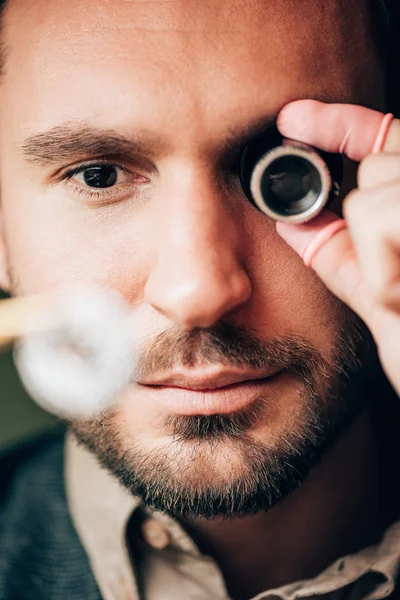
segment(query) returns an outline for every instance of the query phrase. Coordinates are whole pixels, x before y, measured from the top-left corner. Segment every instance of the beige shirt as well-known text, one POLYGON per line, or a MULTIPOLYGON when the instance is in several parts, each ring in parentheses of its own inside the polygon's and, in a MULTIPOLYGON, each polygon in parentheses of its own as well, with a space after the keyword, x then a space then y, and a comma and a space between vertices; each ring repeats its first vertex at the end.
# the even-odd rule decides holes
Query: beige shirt
MULTIPOLYGON (((66 481, 68 502, 74 524, 89 558, 92 569, 104 600, 230 600, 221 573, 213 560, 201 554, 187 533, 171 518, 161 513, 149 511, 110 474, 98 464, 97 460, 69 434, 66 441, 66 481), (135 532, 135 546, 130 553, 127 544, 127 523, 135 532)), ((251 600, 295 600, 305 598, 313 600, 373 600, 388 597, 393 591, 400 566, 400 522, 396 522, 386 533, 379 545, 370 547, 357 554, 341 558, 314 579, 301 581, 261 593, 251 600)))

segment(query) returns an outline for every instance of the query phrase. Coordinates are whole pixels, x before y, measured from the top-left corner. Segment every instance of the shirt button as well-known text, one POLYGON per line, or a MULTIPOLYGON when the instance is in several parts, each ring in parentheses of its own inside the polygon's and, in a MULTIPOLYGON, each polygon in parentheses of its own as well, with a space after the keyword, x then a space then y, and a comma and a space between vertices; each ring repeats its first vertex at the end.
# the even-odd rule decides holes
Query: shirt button
POLYGON ((142 534, 145 541, 153 548, 159 550, 163 550, 169 545, 170 541, 170 537, 167 531, 161 524, 156 521, 152 519, 149 519, 143 523, 142 528, 142 534))

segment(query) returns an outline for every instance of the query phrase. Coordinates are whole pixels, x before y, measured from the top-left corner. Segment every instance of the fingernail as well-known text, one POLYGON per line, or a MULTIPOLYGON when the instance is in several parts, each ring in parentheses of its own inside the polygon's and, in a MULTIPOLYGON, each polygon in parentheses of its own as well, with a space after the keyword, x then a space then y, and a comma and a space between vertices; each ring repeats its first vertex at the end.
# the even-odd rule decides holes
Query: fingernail
POLYGON ((310 245, 321 231, 327 226, 333 222, 338 220, 338 216, 334 213, 326 210, 317 217, 308 223, 301 225, 294 225, 283 222, 277 222, 276 227, 277 232, 284 240, 303 260, 307 250, 310 245))

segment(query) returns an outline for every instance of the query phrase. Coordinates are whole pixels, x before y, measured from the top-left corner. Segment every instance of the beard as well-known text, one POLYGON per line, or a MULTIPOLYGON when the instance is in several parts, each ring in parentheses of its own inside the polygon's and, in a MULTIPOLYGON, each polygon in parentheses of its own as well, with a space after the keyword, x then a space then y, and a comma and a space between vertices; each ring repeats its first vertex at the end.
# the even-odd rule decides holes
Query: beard
POLYGON ((370 393, 365 360, 371 353, 371 338, 366 328, 351 314, 342 333, 337 333, 331 354, 328 358, 305 339, 295 336, 263 341, 249 331, 227 324, 183 333, 170 330, 158 336, 148 349, 141 353, 138 370, 141 375, 170 370, 177 365, 188 368, 215 364, 246 368, 287 370, 302 383, 300 392, 293 393, 296 397, 290 417, 277 435, 265 441, 252 434, 271 406, 280 411, 279 391, 275 398, 261 396, 244 410, 231 414, 187 416, 161 416, 157 430, 165 432, 168 441, 161 447, 149 449, 129 432, 120 407, 107 410, 95 419, 71 422, 70 426, 78 441, 95 454, 102 465, 107 469, 134 495, 140 497, 147 506, 179 518, 201 517, 206 518, 245 516, 269 510, 302 484, 310 472, 356 419, 365 406, 370 393))

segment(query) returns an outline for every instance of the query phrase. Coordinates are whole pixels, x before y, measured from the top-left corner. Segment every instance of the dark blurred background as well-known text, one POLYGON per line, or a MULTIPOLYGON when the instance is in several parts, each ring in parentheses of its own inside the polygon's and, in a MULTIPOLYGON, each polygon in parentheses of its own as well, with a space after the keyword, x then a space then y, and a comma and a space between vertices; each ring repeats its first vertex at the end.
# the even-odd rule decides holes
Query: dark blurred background
MULTIPOLYGON (((13 363, 12 351, 8 351, 0 354, 0 454, 8 446, 13 445, 23 440, 31 437, 44 430, 54 427, 55 421, 52 417, 38 408, 25 392, 21 384, 13 363)), ((0 294, 0 300, 6 296, 0 294)))

